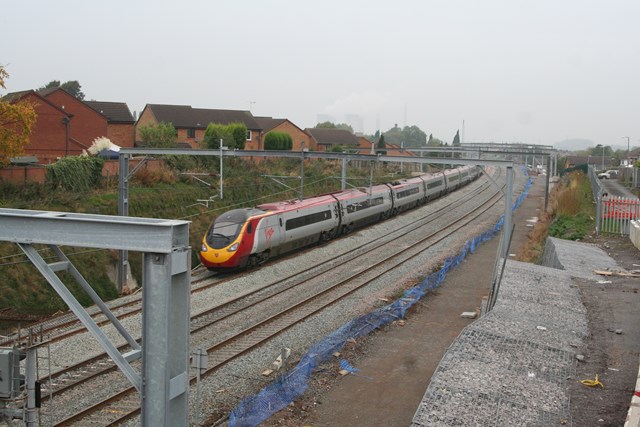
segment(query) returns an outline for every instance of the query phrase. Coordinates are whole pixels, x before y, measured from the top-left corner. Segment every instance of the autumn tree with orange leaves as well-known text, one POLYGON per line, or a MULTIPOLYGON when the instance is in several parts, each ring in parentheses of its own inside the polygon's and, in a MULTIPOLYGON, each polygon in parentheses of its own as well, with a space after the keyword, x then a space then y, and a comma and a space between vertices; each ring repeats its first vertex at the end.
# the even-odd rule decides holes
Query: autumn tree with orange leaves
MULTIPOLYGON (((0 99, 0 167, 9 163, 10 158, 19 156, 24 153, 24 146, 28 144, 30 135, 37 118, 34 105, 27 101, 20 101, 13 103, 9 100, 0 99)), ((6 89, 4 81, 9 75, 4 66, 0 65, 0 87, 6 89)))

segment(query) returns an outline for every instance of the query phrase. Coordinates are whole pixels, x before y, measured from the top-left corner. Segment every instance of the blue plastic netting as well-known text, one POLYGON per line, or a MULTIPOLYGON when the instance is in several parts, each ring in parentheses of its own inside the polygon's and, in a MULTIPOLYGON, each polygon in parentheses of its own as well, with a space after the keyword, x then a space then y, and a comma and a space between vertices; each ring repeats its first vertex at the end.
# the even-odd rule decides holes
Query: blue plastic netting
MULTIPOLYGON (((458 254, 447 259, 440 270, 431 274, 419 284, 405 291, 402 297, 389 305, 354 319, 341 327, 310 348, 297 365, 291 370, 253 396, 243 399, 230 414, 229 427, 245 427, 257 425, 292 402, 306 391, 309 379, 322 362, 329 360, 333 353, 342 349, 349 339, 366 335, 379 327, 405 316, 407 310, 430 291, 440 286, 444 281, 449 270, 459 265, 469 252, 474 253, 476 248, 496 236, 504 225, 504 214, 491 229, 466 242, 458 254)), ((512 211, 518 208, 526 196, 532 183, 531 179, 528 179, 523 192, 512 207, 512 211)), ((345 360, 346 365, 351 369, 355 369, 345 360)))

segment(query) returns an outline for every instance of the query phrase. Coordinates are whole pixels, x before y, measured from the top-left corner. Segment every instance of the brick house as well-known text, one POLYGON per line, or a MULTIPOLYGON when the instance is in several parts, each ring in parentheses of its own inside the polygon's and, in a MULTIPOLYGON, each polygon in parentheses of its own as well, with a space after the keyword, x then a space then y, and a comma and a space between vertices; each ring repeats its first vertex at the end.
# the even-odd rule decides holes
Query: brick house
POLYGON ((34 105, 37 116, 30 138, 30 142, 24 148, 24 156, 35 156, 39 162, 44 164, 53 162, 58 158, 72 152, 81 152, 82 148, 75 144, 67 135, 68 126, 73 118, 73 115, 48 100, 33 90, 9 93, 1 99, 4 101, 14 103, 25 101, 34 105))
MULTIPOLYGON (((76 98, 60 87, 44 89, 37 92, 54 104, 73 115, 73 118, 69 125, 69 139, 85 149, 89 147, 96 138, 104 136, 110 139, 114 144, 125 147, 133 147, 134 119, 125 103, 90 101, 83 101, 76 98)), ((81 153, 75 151, 69 154, 76 155, 81 153)))
POLYGON ((292 151, 301 151, 301 144, 304 144, 304 148, 310 151, 317 151, 317 146, 311 136, 288 119, 277 119, 269 117, 255 117, 255 119, 262 129, 261 144, 260 149, 264 149, 264 136, 271 131, 287 133, 292 137, 292 151))
POLYGON ((348 130, 333 128, 306 128, 305 132, 311 136, 313 144, 317 147, 317 151, 331 151, 332 148, 339 146, 348 149, 353 149, 358 150, 359 146, 358 138, 348 130))
POLYGON ((126 103, 117 103, 90 101, 84 102, 76 98, 61 88, 50 88, 37 91, 31 90, 7 94, 3 99, 12 102, 18 102, 22 100, 28 100, 36 105, 37 118, 29 143, 25 148, 25 155, 36 156, 40 163, 50 163, 60 157, 71 155, 79 155, 90 146, 96 138, 103 136, 108 137, 115 144, 126 147, 133 147, 133 139, 134 121, 126 103))
POLYGON ((121 147, 134 147, 134 127, 135 121, 126 103, 116 102, 84 101, 84 103, 103 116, 107 119, 107 132, 106 136, 115 144, 121 147))
POLYGON ((207 126, 211 123, 226 125, 234 123, 243 123, 247 128, 248 132, 245 149, 250 150, 258 150, 261 146, 261 137, 262 129, 249 111, 208 109, 193 108, 188 105, 147 104, 141 114, 136 124, 136 143, 141 140, 138 129, 142 125, 156 125, 162 122, 171 123, 177 131, 177 143, 187 143, 193 148, 200 149, 202 144, 207 126))

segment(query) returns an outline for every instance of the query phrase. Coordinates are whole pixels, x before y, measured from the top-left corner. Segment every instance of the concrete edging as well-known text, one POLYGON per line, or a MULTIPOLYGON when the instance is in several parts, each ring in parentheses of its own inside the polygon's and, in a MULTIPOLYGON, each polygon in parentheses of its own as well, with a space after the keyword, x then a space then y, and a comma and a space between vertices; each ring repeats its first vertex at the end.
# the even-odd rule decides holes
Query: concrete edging
POLYGON ((628 412, 624 427, 635 427, 640 426, 640 371, 639 371, 636 383, 634 395, 632 397, 630 406, 628 412))
POLYGON ((631 220, 630 225, 629 238, 636 248, 640 249, 640 220, 631 220))

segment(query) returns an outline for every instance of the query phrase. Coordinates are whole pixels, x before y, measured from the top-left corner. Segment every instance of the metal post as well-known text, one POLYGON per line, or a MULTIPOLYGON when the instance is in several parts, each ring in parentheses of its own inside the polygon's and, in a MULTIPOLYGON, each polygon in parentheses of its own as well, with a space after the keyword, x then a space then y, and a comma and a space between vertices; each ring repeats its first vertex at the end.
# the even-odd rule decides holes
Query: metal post
POLYGON ((300 193, 299 197, 300 201, 302 201, 304 197, 304 158, 305 160, 304 151, 304 142, 301 142, 301 166, 300 185, 300 189, 299 193, 300 193))
POLYGON ((220 191, 219 189, 220 195, 220 199, 223 199, 223 139, 220 139, 220 184, 219 182, 220 191))
MULTIPOLYGON (((118 197, 118 216, 129 216, 129 164, 130 154, 120 154, 119 158, 118 197)), ((119 255, 117 273, 117 286, 118 294, 121 294, 124 287, 128 280, 128 250, 118 250, 119 255)))
POLYGON ((26 376, 27 398, 26 421, 27 427, 36 427, 36 377, 37 379, 36 365, 37 351, 35 347, 29 346, 26 353, 26 376))
POLYGON ((193 362, 195 366, 196 374, 196 401, 195 410, 196 412, 195 417, 196 425, 199 426, 200 424, 201 410, 201 400, 200 387, 201 373, 207 369, 208 365, 208 356, 206 351, 200 348, 194 352, 193 356, 193 362))
POLYGON ((147 301, 142 317, 143 339, 143 359, 142 374, 145 393, 141 393, 142 426, 188 426, 189 359, 189 309, 190 287, 190 252, 187 242, 183 242, 186 248, 168 253, 144 253, 143 258, 143 301, 147 301))
POLYGON ((342 162, 341 182, 341 189, 343 192, 346 188, 346 177, 347 159, 343 157, 342 162))
POLYGON ((513 203, 512 198, 514 174, 513 167, 511 166, 507 166, 507 174, 506 178, 507 186, 505 193, 505 200, 504 223, 502 237, 502 256, 505 258, 509 257, 507 252, 509 246, 508 242, 509 236, 512 226, 512 205, 513 203))
POLYGON ((371 160, 370 165, 370 178, 368 194, 370 198, 372 195, 372 186, 373 180, 374 164, 374 160, 371 160))
POLYGON ((545 184, 545 200, 544 207, 545 213, 547 210, 549 197, 550 177, 551 157, 547 155, 546 162, 546 171, 547 169, 545 184))

